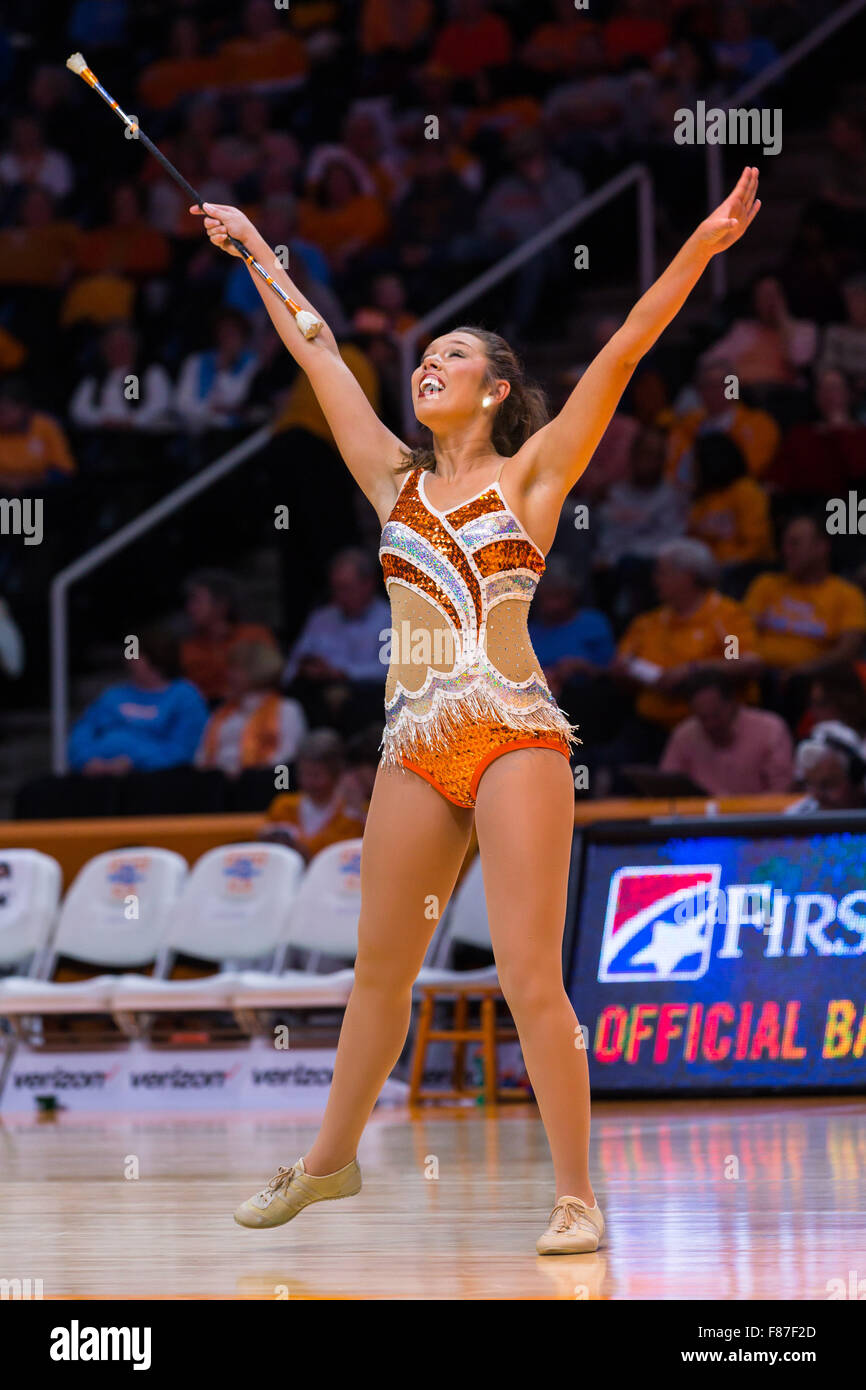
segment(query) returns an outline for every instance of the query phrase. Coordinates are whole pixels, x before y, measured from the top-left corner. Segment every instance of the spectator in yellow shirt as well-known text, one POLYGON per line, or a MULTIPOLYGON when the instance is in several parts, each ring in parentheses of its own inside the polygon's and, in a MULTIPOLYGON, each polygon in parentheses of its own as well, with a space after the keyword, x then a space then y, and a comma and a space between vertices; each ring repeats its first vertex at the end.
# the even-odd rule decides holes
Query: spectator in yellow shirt
POLYGON ((668 730, 690 713, 684 690, 689 679, 700 672, 720 672, 747 681, 761 670, 754 627, 743 605, 721 594, 715 586, 718 570, 709 548, 693 538, 672 541, 659 552, 654 578, 661 606, 633 619, 622 638, 611 670, 637 686, 636 713, 642 719, 668 730))
POLYGON ((0 385, 0 493, 30 491, 51 482, 58 474, 73 475, 76 467, 63 431, 51 417, 32 409, 28 391, 20 380, 9 378, 0 385))
POLYGON ((749 475, 758 479, 764 476, 774 459, 779 446, 780 430, 774 419, 766 411, 751 408, 738 400, 729 398, 734 370, 732 363, 719 360, 701 366, 696 385, 702 404, 676 421, 670 433, 668 459, 668 478, 687 488, 693 480, 693 451, 698 438, 709 433, 720 433, 731 439, 743 454, 749 475))
POLYGON ((718 564, 724 568, 724 585, 726 592, 735 592, 741 597, 749 578, 754 577, 757 565, 771 560, 773 553, 772 532, 768 497, 756 481, 747 476, 744 456, 729 437, 716 433, 699 437, 695 451, 696 473, 696 489, 688 520, 688 533, 708 545, 718 564))
POLYGON ((855 660, 861 651, 866 630, 866 600, 860 588, 830 573, 830 540, 817 518, 800 516, 789 519, 783 532, 781 544, 783 571, 758 575, 748 589, 744 602, 758 632, 758 650, 766 665, 789 680, 793 677, 810 678, 838 665, 855 660))

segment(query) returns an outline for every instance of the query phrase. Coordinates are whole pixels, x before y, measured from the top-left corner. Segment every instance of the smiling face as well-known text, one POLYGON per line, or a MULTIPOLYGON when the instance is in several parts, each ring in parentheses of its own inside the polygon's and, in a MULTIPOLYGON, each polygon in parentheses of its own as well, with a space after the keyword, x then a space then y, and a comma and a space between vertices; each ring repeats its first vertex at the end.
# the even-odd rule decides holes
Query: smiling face
POLYGON ((453 333, 444 335, 430 343, 419 365, 412 375, 412 395, 418 420, 436 432, 463 424, 482 413, 493 413, 493 404, 487 409, 481 403, 488 396, 498 404, 509 394, 510 386, 506 380, 490 383, 488 361, 482 342, 472 334, 453 333))

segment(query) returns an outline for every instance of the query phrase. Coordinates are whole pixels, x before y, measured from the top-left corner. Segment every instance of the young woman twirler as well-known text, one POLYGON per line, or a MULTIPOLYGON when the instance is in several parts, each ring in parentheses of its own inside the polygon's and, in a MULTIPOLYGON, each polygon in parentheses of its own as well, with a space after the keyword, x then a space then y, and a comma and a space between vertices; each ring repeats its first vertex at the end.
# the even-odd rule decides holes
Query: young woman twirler
MULTIPOLYGON (((712 257, 738 241, 760 209, 757 169, 748 167, 727 199, 694 233, 593 361, 556 418, 546 422, 540 393, 527 383, 510 345, 494 333, 464 326, 430 342, 411 378, 416 417, 430 431, 431 447, 409 450, 377 417, 343 359, 328 326, 308 342, 260 277, 253 280, 286 347, 308 375, 342 456, 383 526, 380 552, 396 637, 386 684, 383 753, 368 813, 361 862, 362 900, 354 984, 341 1030, 330 1094, 320 1130, 308 1152, 240 1206, 234 1217, 244 1227, 270 1227, 287 1222, 311 1202, 354 1196, 362 1185, 356 1154, 364 1126, 408 1036, 412 988, 435 925, 429 904, 444 910, 464 858, 475 816, 491 935, 501 988, 516 1023, 525 1063, 552 1152, 556 1205, 536 1248, 543 1255, 597 1250, 605 1225, 589 1176, 590 1099, 587 1057, 562 978, 561 949, 574 818, 574 785, 568 757, 576 733, 548 690, 528 639, 527 614, 567 495, 587 466, 637 364, 681 307, 712 257)), ((257 260, 273 264, 273 254, 246 217, 234 207, 207 204, 203 212, 208 238, 234 255, 226 234, 243 242, 257 260)), ((274 277, 303 308, 313 310, 283 271, 274 277)))

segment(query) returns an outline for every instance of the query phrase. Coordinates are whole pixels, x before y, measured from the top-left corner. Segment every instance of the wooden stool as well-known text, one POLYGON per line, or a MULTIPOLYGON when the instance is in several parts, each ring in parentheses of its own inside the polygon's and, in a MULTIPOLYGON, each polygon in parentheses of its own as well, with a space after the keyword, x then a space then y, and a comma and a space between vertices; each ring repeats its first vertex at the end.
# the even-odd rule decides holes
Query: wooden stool
POLYGON ((499 1087, 498 1082, 497 1042, 519 1038, 515 1026, 496 1026, 496 1002, 503 997, 498 984, 460 986, 451 984, 420 985, 421 1001, 410 1072, 409 1105, 438 1100, 457 1100, 483 1096, 486 1104, 495 1106, 498 1100, 530 1100, 532 1095, 522 1089, 499 1087), (425 1091, 422 1087, 428 1044, 435 1041, 448 1041, 454 1045, 454 1064, 451 1089, 425 1091), (482 1087, 467 1087, 464 1083, 465 1050, 467 1042, 481 1042, 484 1082, 482 1087), (433 1029, 434 1008, 438 1000, 451 1000, 454 1004, 453 1028, 433 1029), (476 1028, 468 1025, 468 1004, 475 999, 480 1000, 480 1023, 476 1028))

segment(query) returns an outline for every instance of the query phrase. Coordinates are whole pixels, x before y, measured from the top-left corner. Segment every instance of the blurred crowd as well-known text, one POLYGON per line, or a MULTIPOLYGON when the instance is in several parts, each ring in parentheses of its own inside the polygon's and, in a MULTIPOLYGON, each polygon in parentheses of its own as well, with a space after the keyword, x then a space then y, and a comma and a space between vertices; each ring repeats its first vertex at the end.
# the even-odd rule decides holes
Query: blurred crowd
MULTIPOLYGON (((208 200, 242 205, 329 323, 373 405, 401 432, 398 333, 634 159, 646 161, 656 180, 662 230, 692 225, 705 211, 703 152, 673 145, 674 112, 699 100, 723 104, 834 7, 830 0, 598 0, 582 11, 570 0, 292 0, 292 4, 81 0, 49 16, 11 0, 0 29, 0 117, 0 494, 46 497, 46 539, 38 554, 0 536, 1 666, 9 684, 35 655, 49 574, 266 420, 285 430, 281 457, 308 480, 282 564, 280 631, 245 622, 228 574, 188 580, 184 620, 149 632, 124 679, 88 709, 72 736, 69 759, 81 775, 104 777, 189 764, 231 776, 324 749, 333 763, 381 717, 387 610, 375 564, 375 532, 333 456, 331 436, 309 389, 274 335, 245 266, 207 246, 182 194, 88 88, 49 56, 79 47, 107 86, 208 200), (330 552, 315 527, 329 506, 330 552)), ((866 103, 861 89, 841 84, 823 116, 823 182, 803 190, 798 218, 748 288, 707 319, 687 355, 657 353, 642 366, 586 475, 569 500, 533 611, 532 638, 554 693, 581 729, 592 792, 635 790, 636 769, 652 763, 715 794, 787 789, 803 771, 793 746, 829 724, 863 734, 866 550, 856 528, 828 534, 826 501, 855 493, 866 470, 866 103)), ((533 259, 496 303, 495 326, 518 345, 546 340, 560 286, 575 279, 564 247, 533 259)), ((198 556, 188 529, 168 537, 146 617, 158 617, 198 556)), ((227 567, 240 555, 239 494, 208 524, 227 567)), ((612 222, 607 253, 633 263, 634 245, 612 222)), ((553 382, 553 396, 572 386, 579 363, 553 382)), ((616 325, 597 320, 596 346, 616 325)))

